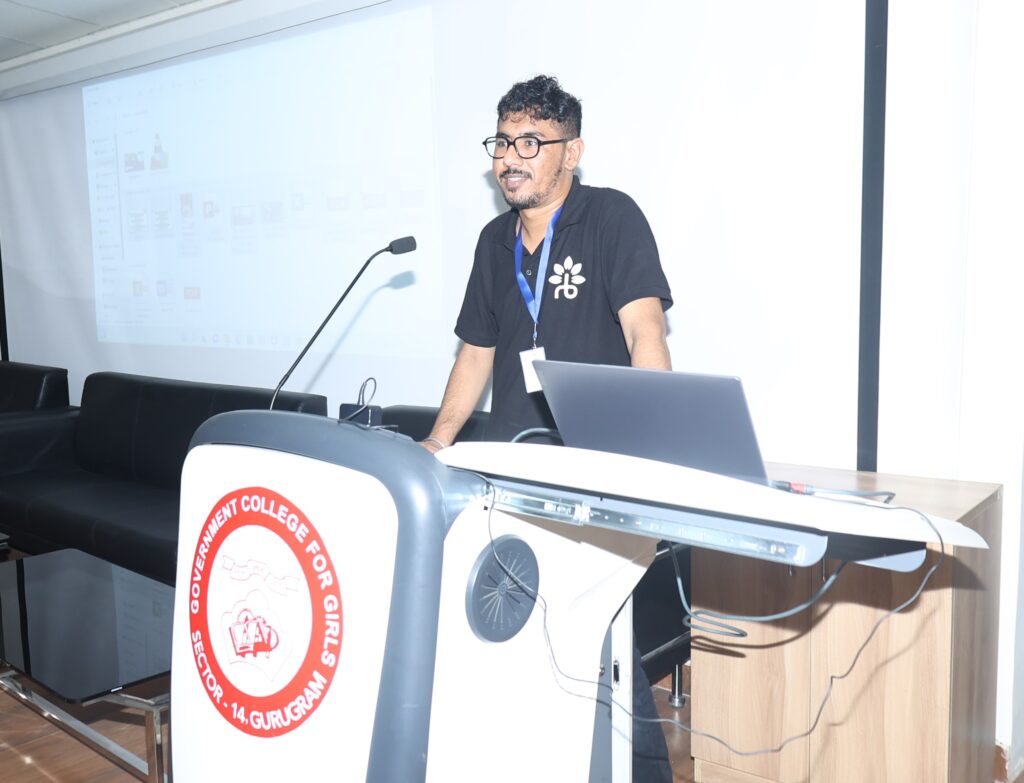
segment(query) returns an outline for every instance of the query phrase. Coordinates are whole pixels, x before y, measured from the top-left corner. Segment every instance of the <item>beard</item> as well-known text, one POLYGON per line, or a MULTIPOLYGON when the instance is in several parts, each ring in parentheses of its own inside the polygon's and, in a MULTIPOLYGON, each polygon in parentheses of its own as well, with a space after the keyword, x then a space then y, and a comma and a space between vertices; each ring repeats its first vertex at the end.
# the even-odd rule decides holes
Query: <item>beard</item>
MULTIPOLYGON (((552 176, 548 187, 543 190, 530 193, 509 193, 504 187, 500 188, 503 196, 509 207, 516 210, 531 209, 541 205, 555 192, 565 166, 560 166, 552 176)), ((501 174, 500 179, 504 179, 508 173, 527 173, 520 170, 511 169, 501 174)))

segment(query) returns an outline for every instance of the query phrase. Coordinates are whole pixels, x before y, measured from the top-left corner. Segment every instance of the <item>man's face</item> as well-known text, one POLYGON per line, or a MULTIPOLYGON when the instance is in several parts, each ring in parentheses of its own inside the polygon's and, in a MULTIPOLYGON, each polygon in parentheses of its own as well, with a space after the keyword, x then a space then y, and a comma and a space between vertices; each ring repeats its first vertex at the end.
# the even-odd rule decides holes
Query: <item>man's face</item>
MULTIPOLYGON (((529 209, 545 206, 563 195, 568 186, 575 163, 566 143, 543 145, 535 158, 523 159, 514 147, 510 146, 504 158, 493 160, 493 170, 508 206, 518 209, 529 209)), ((564 134, 560 126, 549 120, 535 120, 524 114, 510 116, 498 122, 497 135, 506 137, 510 141, 521 136, 532 136, 542 141, 564 138, 564 134)))

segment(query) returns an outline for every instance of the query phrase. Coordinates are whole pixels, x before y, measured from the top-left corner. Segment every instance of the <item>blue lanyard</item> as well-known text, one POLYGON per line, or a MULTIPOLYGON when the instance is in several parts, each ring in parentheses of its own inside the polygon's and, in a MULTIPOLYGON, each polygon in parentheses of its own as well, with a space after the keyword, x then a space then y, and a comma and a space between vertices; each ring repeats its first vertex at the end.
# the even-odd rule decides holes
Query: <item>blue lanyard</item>
POLYGON ((524 301, 534 323, 532 340, 534 349, 537 343, 539 317, 542 301, 551 245, 555 226, 563 207, 559 207, 552 217, 545 235, 535 283, 535 291, 531 291, 527 281, 522 271, 523 247, 521 227, 517 233, 515 248, 515 269, 517 281, 524 301))

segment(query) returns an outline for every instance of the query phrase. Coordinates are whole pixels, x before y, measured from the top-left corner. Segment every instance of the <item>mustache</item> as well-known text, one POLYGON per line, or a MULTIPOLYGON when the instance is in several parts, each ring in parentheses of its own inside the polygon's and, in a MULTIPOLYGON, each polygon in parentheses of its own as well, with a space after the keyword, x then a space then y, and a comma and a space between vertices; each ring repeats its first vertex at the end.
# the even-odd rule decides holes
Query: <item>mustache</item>
POLYGON ((530 177, 531 175, 527 172, 523 170, 514 168, 510 168, 503 171, 500 175, 501 180, 509 176, 516 175, 530 177))

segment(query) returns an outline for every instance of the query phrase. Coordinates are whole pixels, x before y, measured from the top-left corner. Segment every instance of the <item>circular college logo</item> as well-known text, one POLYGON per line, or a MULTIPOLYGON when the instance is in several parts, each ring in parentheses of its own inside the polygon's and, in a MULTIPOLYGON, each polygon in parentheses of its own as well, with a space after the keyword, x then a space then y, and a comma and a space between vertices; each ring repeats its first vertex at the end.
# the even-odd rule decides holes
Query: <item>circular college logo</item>
POLYGON ((335 675, 342 639, 342 605, 334 567, 318 533, 305 514, 280 494, 262 487, 250 487, 229 492, 215 504, 202 528, 193 558, 189 588, 190 642, 201 685, 220 714, 239 730, 258 737, 280 736, 300 726, 320 706, 335 675))

